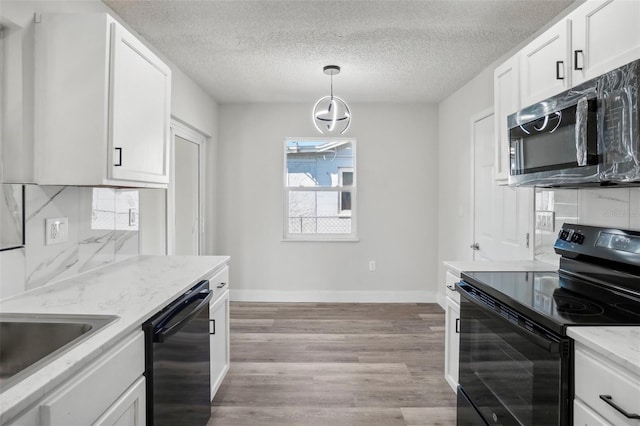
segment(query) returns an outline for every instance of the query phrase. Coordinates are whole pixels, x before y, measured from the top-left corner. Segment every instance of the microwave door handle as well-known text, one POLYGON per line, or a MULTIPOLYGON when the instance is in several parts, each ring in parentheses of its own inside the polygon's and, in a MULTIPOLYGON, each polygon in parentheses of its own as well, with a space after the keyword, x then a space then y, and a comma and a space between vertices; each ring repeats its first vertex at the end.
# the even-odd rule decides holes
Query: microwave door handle
POLYGON ((578 100, 576 107, 575 142, 576 152, 576 159, 578 167, 587 166, 587 131, 588 109, 588 102, 587 97, 583 97, 578 100))
POLYGON ((460 286, 457 283, 456 289, 461 296, 467 301, 472 303, 478 307, 482 308, 485 312, 497 318, 502 322, 509 325, 513 330, 532 343, 544 349, 550 353, 560 353, 561 346, 559 342, 543 337, 524 328, 519 325, 513 323, 509 320, 501 316, 498 312, 468 295, 464 287, 460 286))

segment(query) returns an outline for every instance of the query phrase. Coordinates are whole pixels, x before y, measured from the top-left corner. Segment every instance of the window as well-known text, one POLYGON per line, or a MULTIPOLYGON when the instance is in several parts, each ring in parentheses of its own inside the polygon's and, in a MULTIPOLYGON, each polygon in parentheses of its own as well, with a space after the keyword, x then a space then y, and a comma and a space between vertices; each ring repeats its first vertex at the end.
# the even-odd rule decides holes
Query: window
POLYGON ((284 144, 284 198, 285 202, 284 239, 289 240, 352 240, 356 238, 356 170, 355 166, 356 152, 356 140, 351 138, 325 138, 321 139, 287 138, 284 144))

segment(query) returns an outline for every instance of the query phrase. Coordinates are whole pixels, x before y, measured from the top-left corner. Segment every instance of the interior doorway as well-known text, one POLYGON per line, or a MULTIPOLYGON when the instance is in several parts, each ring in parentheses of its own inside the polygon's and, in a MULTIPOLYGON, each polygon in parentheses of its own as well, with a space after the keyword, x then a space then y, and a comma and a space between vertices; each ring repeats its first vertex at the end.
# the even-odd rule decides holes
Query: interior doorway
POLYGON ((473 166, 472 180, 473 196, 473 238, 470 248, 473 252, 473 260, 524 260, 533 258, 532 224, 533 188, 510 187, 505 184, 498 184, 494 178, 494 116, 492 110, 487 110, 473 117, 471 123, 472 160, 473 166))
POLYGON ((172 121, 171 174, 168 195, 168 221, 168 250, 170 255, 197 255, 201 254, 204 229, 203 212, 203 165, 205 136, 178 122, 172 121))

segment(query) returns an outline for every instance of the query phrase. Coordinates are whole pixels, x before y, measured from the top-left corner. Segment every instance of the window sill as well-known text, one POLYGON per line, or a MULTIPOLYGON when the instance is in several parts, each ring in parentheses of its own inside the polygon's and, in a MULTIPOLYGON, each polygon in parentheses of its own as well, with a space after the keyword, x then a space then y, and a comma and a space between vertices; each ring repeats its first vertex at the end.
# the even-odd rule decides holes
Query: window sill
POLYGON ((351 242, 351 243, 360 241, 358 237, 337 238, 333 237, 322 238, 314 237, 301 237, 299 238, 282 238, 281 241, 284 242, 330 242, 334 243, 335 242, 351 242))

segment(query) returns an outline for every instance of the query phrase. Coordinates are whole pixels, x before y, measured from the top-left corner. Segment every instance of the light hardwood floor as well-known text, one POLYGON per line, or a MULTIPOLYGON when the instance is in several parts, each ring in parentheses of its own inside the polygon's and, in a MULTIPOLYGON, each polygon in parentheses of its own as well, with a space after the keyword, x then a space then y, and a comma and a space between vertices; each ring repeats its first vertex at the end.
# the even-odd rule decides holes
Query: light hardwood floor
POLYGON ((436 304, 332 304, 310 303, 235 303, 231 303, 231 368, 212 404, 212 416, 208 426, 292 425, 319 426, 365 425, 369 426, 424 425, 455 425, 455 395, 443 378, 444 358, 444 311, 436 304))

